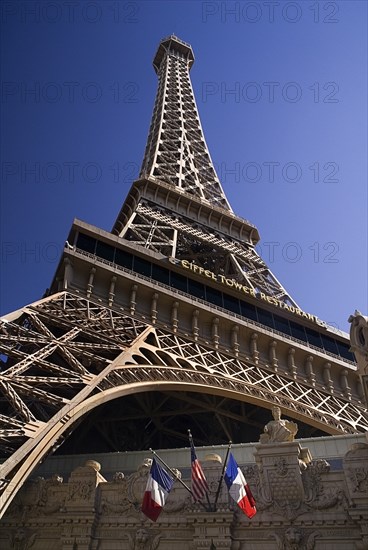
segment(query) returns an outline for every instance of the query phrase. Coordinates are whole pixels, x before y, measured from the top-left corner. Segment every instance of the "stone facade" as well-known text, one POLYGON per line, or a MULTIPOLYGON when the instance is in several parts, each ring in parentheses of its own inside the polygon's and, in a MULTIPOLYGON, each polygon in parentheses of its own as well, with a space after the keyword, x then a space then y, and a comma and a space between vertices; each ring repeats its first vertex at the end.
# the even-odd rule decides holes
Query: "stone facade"
MULTIPOLYGON (((5 550, 211 550, 217 549, 246 550, 339 550, 368 549, 368 444, 362 443, 354 444, 344 457, 342 470, 332 470, 327 460, 313 458, 308 450, 297 441, 256 444, 253 463, 241 467, 257 502, 257 514, 249 520, 229 498, 226 486, 222 486, 215 511, 209 511, 200 505, 192 502, 191 497, 180 484, 176 483, 157 522, 153 523, 141 513, 140 508, 151 460, 145 459, 136 471, 127 475, 118 471, 109 482, 101 475, 99 463, 90 460, 73 471, 66 482, 57 474, 46 480, 41 477, 28 481, 16 497, 0 525, 0 549, 5 550)), ((202 461, 210 489, 210 504, 214 503, 222 468, 220 456, 212 454, 202 461)))

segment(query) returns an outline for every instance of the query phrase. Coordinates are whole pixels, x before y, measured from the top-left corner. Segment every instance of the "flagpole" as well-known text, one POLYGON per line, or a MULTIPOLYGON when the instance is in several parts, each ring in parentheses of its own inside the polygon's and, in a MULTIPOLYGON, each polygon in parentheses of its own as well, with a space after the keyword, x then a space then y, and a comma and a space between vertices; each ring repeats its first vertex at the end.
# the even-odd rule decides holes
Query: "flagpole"
POLYGON ((181 479, 168 465, 151 447, 150 450, 149 448, 150 452, 152 452, 155 457, 166 467, 175 478, 176 479, 182 484, 189 493, 193 496, 191 489, 184 483, 181 479))
MULTIPOLYGON (((215 510, 213 509, 209 499, 208 491, 206 491, 206 498, 208 505, 208 511, 211 512, 215 510)), ((188 428, 188 434, 190 445, 194 447, 193 439, 190 428, 189 430, 188 428)), ((204 507, 204 504, 203 505, 204 507)))
MULTIPOLYGON (((182 481, 182 480, 170 467, 151 447, 149 451, 153 453, 153 454, 170 472, 174 477, 177 481, 178 480, 181 484, 191 495, 194 499, 194 496, 191 490, 186 483, 182 481)), ((199 501, 199 504, 203 506, 206 510, 206 506, 203 503, 199 501)))
POLYGON ((214 505, 214 511, 216 511, 216 507, 220 492, 223 480, 227 462, 229 453, 232 445, 232 441, 229 441, 228 447, 224 463, 221 475, 219 482, 218 487, 216 494, 214 505))

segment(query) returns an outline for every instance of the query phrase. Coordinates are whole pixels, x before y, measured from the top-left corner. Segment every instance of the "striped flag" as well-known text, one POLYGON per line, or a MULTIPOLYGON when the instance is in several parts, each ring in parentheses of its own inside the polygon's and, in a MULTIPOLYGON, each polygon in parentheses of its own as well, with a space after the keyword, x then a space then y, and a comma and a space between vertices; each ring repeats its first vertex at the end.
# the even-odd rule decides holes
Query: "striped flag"
POLYGON ((193 442, 193 441, 190 437, 191 447, 191 487, 193 495, 195 501, 201 500, 208 491, 208 484, 201 466, 197 458, 193 442))
POLYGON ((156 521, 164 506, 168 495, 173 485, 174 481, 170 475, 156 462, 155 458, 153 458, 152 464, 148 478, 142 504, 141 511, 150 519, 155 522, 156 521))
POLYGON ((256 504, 254 498, 242 472, 239 467, 232 453, 230 454, 224 478, 229 491, 229 493, 232 498, 249 518, 253 517, 256 513, 256 504))

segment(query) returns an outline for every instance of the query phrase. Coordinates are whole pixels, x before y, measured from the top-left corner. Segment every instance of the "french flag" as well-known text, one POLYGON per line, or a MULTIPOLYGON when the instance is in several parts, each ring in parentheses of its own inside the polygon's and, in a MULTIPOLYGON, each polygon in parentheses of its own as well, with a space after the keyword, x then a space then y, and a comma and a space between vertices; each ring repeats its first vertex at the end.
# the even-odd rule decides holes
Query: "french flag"
POLYGON ((168 495, 174 483, 174 480, 156 461, 154 457, 153 459, 142 503, 141 510, 148 518, 155 522, 165 504, 168 495))
POLYGON ((228 462, 224 478, 230 494, 232 498, 249 518, 253 517, 256 513, 256 503, 242 472, 239 467, 232 453, 230 453, 228 462))

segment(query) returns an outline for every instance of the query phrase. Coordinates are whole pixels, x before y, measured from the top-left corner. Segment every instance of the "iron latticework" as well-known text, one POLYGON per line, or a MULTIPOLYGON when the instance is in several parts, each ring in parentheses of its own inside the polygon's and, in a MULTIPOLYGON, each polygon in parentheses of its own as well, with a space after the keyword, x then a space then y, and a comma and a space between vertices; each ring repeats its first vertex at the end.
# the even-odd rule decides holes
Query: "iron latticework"
POLYGON ((0 326, 0 450, 2 458, 0 510, 2 514, 28 475, 43 459, 77 435, 74 452, 82 452, 78 442, 94 429, 96 449, 138 450, 172 441, 174 445, 181 441, 184 424, 192 421, 201 431, 201 443, 209 444, 231 439, 242 443, 248 432, 258 435, 266 421, 264 414, 274 403, 282 407, 283 412, 309 429, 309 435, 358 433, 368 429, 368 419, 360 383, 345 336, 332 333, 313 316, 301 311, 253 248, 260 238, 255 226, 233 214, 216 175, 202 133, 189 77, 193 56, 191 47, 174 37, 163 40, 153 62, 159 77, 159 87, 140 179, 133 184, 111 233, 75 220, 48 295, 40 301, 2 318, 0 326))
MULTIPOLYGON (((154 59, 154 67, 158 76, 158 89, 145 153, 140 175, 141 180, 149 180, 157 184, 165 184, 176 191, 178 204, 182 192, 192 199, 192 214, 204 203, 222 211, 222 217, 228 217, 231 226, 233 213, 223 191, 211 159, 204 137, 196 105, 189 74, 194 58, 191 47, 173 35, 162 41, 154 59)), ((119 236, 146 248, 179 259, 187 259, 207 269, 211 269, 215 264, 222 274, 243 281, 257 292, 265 292, 276 299, 296 307, 296 304, 255 250, 259 238, 257 229, 249 222, 243 221, 241 237, 230 236, 207 223, 201 223, 197 216, 184 216, 182 211, 172 205, 162 204, 143 195, 138 200, 133 212, 123 208, 113 229, 119 236)))
POLYGON ((192 88, 189 72, 194 60, 191 46, 173 36, 171 36, 161 42, 153 62, 158 78, 158 89, 144 158, 139 178, 145 178, 153 176, 213 205, 232 211, 222 189, 211 159, 204 137, 192 88))

